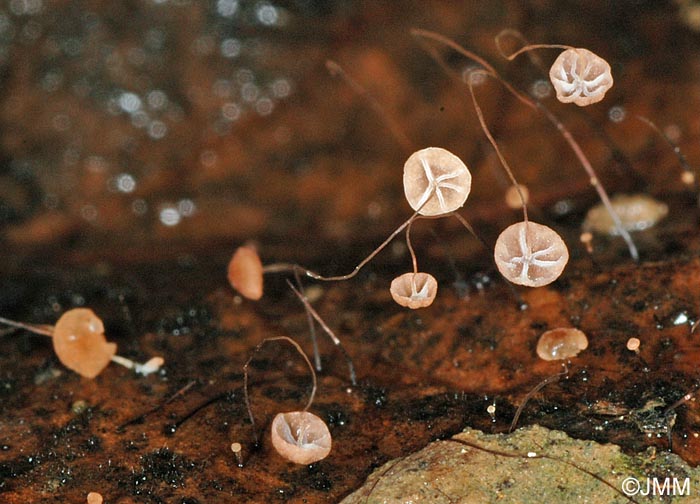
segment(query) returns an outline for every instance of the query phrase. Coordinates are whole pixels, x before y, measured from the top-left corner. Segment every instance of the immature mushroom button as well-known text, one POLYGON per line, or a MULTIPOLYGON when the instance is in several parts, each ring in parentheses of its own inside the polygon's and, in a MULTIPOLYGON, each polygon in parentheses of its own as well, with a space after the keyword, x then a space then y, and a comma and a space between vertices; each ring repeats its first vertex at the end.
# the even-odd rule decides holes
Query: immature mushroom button
POLYGON ((431 305, 436 297, 438 285, 436 279, 430 274, 421 272, 415 273, 412 272, 401 275, 393 280, 390 287, 390 292, 395 302, 400 305, 411 309, 415 309, 427 307, 431 305))
POLYGON ((243 296, 252 300, 257 300, 261 298, 263 294, 263 267, 259 257, 256 251, 252 246, 244 245, 237 249, 229 263, 228 268, 228 279, 232 287, 243 296))
POLYGON ((91 310, 87 308, 77 308, 66 311, 59 319, 54 328, 52 341, 56 355, 65 366, 83 376, 89 378, 94 378, 108 365, 116 353, 117 345, 106 341, 104 334, 104 326, 100 318, 91 310))
POLYGON ((586 349, 588 345, 588 340, 585 334, 580 330, 573 328, 557 328, 544 332, 539 338, 536 350, 538 356, 542 359, 547 361, 568 359, 575 356, 581 351, 586 349))
POLYGON ((271 431, 271 438, 273 446, 282 457, 294 463, 306 465, 316 462, 324 458, 330 453, 332 445, 331 435, 325 423, 321 418, 307 411, 297 411, 277 414, 272 422, 271 431))
POLYGON ((471 174, 460 158, 445 149, 436 147, 430 147, 415 152, 408 158, 404 166, 403 180, 405 196, 412 209, 425 216, 432 216, 443 215, 454 211, 463 206, 469 194, 471 187, 471 174))
POLYGON ((580 106, 586 106, 601 101, 613 84, 613 79, 610 66, 605 60, 589 50, 582 48, 571 48, 561 52, 550 69, 549 75, 559 101, 566 103, 574 103, 580 106))
POLYGON ((494 259, 501 274, 509 281, 516 284, 531 287, 538 287, 546 285, 556 280, 562 273, 568 261, 569 255, 566 245, 558 234, 549 227, 529 221, 516 223, 505 229, 498 237, 494 250, 494 259))

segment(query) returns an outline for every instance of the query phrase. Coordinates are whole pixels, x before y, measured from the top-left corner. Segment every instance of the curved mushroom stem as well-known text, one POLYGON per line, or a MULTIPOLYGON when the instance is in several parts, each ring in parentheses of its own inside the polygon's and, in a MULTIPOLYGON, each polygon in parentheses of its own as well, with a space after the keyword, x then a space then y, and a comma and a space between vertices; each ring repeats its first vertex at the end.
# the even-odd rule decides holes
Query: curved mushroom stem
POLYGON ((326 67, 330 74, 335 77, 339 77, 358 95, 367 101, 371 107, 383 121, 395 139, 405 150, 409 151, 413 150, 411 141, 403 130, 395 120, 391 117, 377 100, 361 85, 346 73, 342 67, 336 62, 330 59, 326 61, 326 67))
POLYGON ((508 163, 499 148, 486 123, 482 110, 477 101, 474 89, 474 76, 479 75, 488 76, 500 80, 489 72, 482 70, 476 70, 472 72, 467 80, 474 107, 482 129, 493 147, 498 157, 512 184, 519 196, 522 206, 524 223, 525 221, 526 227, 528 222, 527 204, 520 185, 517 181, 508 163))
POLYGON ((697 196, 698 205, 700 206, 700 185, 696 171, 691 167, 686 158, 677 144, 651 120, 641 115, 635 115, 635 118, 649 126, 652 130, 662 137, 665 141, 672 149, 677 158, 680 165, 683 171, 684 181, 689 179, 690 183, 688 185, 693 185, 697 196))
POLYGON ((249 358, 243 366, 244 374, 244 399, 247 410, 253 429, 254 436, 256 445, 258 442, 258 435, 255 426, 255 422, 248 391, 248 368, 256 353, 268 342, 281 341, 285 341, 291 344, 303 358, 311 373, 312 379, 312 389, 307 403, 303 410, 304 411, 309 409, 314 399, 317 388, 317 379, 313 366, 305 353, 298 343, 291 338, 286 336, 264 338, 254 349, 249 358))
MULTIPOLYGON (((563 123, 540 102, 529 97, 517 90, 497 72, 495 68, 478 55, 464 48, 450 39, 434 32, 418 29, 412 29, 411 32, 414 36, 432 40, 452 49, 467 58, 484 67, 486 71, 494 77, 517 99, 529 107, 542 113, 556 128, 573 151, 577 158, 589 177, 590 184, 593 186, 612 220, 618 233, 626 242, 630 255, 635 262, 639 261, 639 256, 637 248, 629 233, 623 226, 618 215, 613 208, 606 191, 600 182, 590 162, 577 142, 563 123)), ((442 68, 447 69, 445 62, 438 58, 437 62, 442 68)), ((436 54, 428 50, 430 56, 436 58, 436 54)))
POLYGON ((363 267, 368 263, 380 252, 400 233, 419 215, 420 208, 413 213, 411 217, 402 224, 393 232, 371 253, 356 266, 353 271, 345 275, 326 277, 305 268, 297 264, 287 263, 275 263, 264 266, 263 273, 278 273, 282 272, 293 273, 299 273, 319 281, 340 281, 347 280, 356 276, 363 267))
POLYGON ((515 428, 522 412, 528 401, 540 390, 549 383, 555 382, 568 375, 569 371, 568 365, 566 363, 562 363, 562 371, 546 378, 536 385, 533 389, 528 392, 516 411, 508 432, 512 432, 515 428))
POLYGON ((34 324, 23 323, 0 317, 0 323, 16 328, 23 329, 30 331, 36 334, 45 335, 43 336, 53 337, 53 331, 54 327, 50 325, 34 324))
POLYGON ((159 370, 165 362, 163 358, 159 356, 153 357, 143 364, 138 363, 132 360, 118 355, 111 356, 111 361, 134 371, 134 372, 143 376, 147 376, 159 370))
POLYGON ((346 361, 348 368, 350 380, 352 385, 356 387, 357 383, 356 374, 353 362, 339 339, 311 305, 307 298, 293 286, 293 284, 287 280, 287 282, 291 289, 302 303, 307 311, 319 324, 331 339, 334 344, 342 353, 346 361))
POLYGON ((512 53, 505 53, 500 44, 500 39, 498 38, 503 32, 496 37, 496 44, 499 51, 503 57, 510 61, 514 60, 518 56, 526 52, 538 49, 564 49, 562 50, 574 49, 573 46, 558 44, 528 44, 523 47, 512 53))
POLYGON ((418 272, 417 264, 417 260, 416 256, 410 237, 411 223, 406 228, 406 243, 411 257, 413 270, 414 274, 418 272))

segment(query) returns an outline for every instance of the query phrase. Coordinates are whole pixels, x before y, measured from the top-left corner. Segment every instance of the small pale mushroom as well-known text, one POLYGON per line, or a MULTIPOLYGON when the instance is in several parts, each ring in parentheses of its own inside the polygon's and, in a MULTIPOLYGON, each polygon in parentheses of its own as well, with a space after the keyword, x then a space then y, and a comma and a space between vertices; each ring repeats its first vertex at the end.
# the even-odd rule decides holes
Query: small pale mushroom
POLYGON ((228 265, 227 277, 231 286, 243 296, 248 299, 255 300, 259 300, 263 294, 263 266, 255 248, 249 245, 243 245, 236 250, 231 259, 228 265))
POLYGON ((422 272, 413 273, 412 272, 401 275, 393 280, 390 287, 390 292, 394 301, 401 306, 413 309, 423 308, 431 305, 436 297, 438 286, 436 279, 430 274, 422 272))
POLYGON ((308 465, 323 459, 330 453, 332 445, 332 438, 326 423, 319 417, 307 411, 295 411, 277 414, 272 422, 271 431, 271 440, 276 451, 284 458, 296 464, 308 465))
POLYGON ((89 492, 87 496, 87 504, 102 504, 103 502, 103 498, 101 494, 96 492, 89 492))
POLYGON ((498 237, 494 250, 494 257, 497 267, 502 275, 509 281, 516 284, 531 287, 538 287, 546 285, 556 280, 562 273, 569 259, 568 248, 557 232, 547 226, 529 221, 514 224, 505 229, 498 237))
POLYGON ((91 310, 87 308, 77 308, 65 312, 59 319, 54 327, 52 340, 55 353, 61 362, 70 369, 87 378, 94 378, 107 366, 115 355, 117 348, 117 344, 107 342, 104 333, 104 326, 102 320, 91 310))
POLYGON ((579 106, 585 106, 596 103, 602 100, 607 92, 613 85, 613 79, 610 66, 603 58, 584 48, 570 48, 560 53, 550 69, 549 76, 559 101, 565 103, 574 103, 579 106))
POLYGON ((164 363, 164 359, 159 356, 153 357, 143 364, 138 363, 122 356, 116 355, 117 345, 107 341, 104 332, 104 325, 101 319, 89 308, 75 308, 65 312, 59 319, 55 326, 28 324, 0 317, 0 323, 23 329, 52 338, 54 351, 62 364, 84 377, 92 379, 102 372, 111 361, 123 366, 145 376, 158 371, 164 363))
POLYGON ((536 350, 537 354, 541 359, 549 361, 554 360, 562 360, 572 358, 588 347, 588 340, 585 334, 580 330, 573 328, 556 328, 545 332, 541 335, 538 341, 536 350))
POLYGON ((470 192, 471 186, 471 173, 461 159, 446 149, 435 147, 428 147, 415 152, 405 161, 403 179, 405 196, 412 209, 425 216, 435 216, 447 214, 461 208, 464 204, 470 192))
MULTIPOLYGON (((630 195, 618 194, 611 198, 610 202, 613 210, 619 218, 621 225, 624 230, 632 232, 645 230, 654 226, 668 215, 668 206, 646 194, 634 194, 630 195)), ((589 209, 582 225, 584 231, 613 236, 619 235, 619 231, 609 213, 601 203, 589 209)))

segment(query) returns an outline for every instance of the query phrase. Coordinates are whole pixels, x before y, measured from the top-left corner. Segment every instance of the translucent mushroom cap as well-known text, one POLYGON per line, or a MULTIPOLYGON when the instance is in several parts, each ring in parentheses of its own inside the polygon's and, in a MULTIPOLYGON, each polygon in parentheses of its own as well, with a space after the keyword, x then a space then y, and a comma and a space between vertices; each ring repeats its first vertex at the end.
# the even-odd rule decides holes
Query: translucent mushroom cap
POLYGON ((415 152, 408 158, 404 166, 403 182, 406 199, 413 210, 419 210, 420 215, 431 216, 442 215, 456 210, 462 207, 470 193, 471 185, 471 174, 460 158, 443 148, 430 147, 415 152))
POLYGON ((580 106, 586 106, 601 101, 613 84, 613 79, 610 66, 603 58, 584 48, 572 48, 564 51, 558 56, 550 69, 549 75, 559 101, 565 103, 574 103, 580 106))
POLYGON ((231 286, 243 296, 252 300, 257 300, 261 298, 263 294, 263 266, 255 249, 250 246, 245 245, 237 248, 228 265, 227 277, 231 286))
POLYGON ((106 341, 103 322, 93 311, 87 308, 77 308, 66 311, 59 319, 54 327, 52 339, 55 353, 63 365, 83 376, 89 378, 94 378, 109 364, 117 349, 117 345, 106 341))
POLYGON ((547 361, 568 359, 575 356, 580 352, 588 347, 588 340, 585 334, 580 330, 573 328, 557 328, 544 332, 539 338, 536 350, 538 356, 542 359, 547 361))
POLYGON ((271 431, 271 440, 276 451, 284 458, 294 463, 306 465, 322 460, 330 453, 332 445, 332 438, 327 426, 321 418, 307 411, 296 411, 277 414, 272 422, 271 431))
POLYGON ((412 272, 401 275, 393 280, 390 287, 390 292, 395 302, 400 305, 412 309, 416 309, 430 306, 436 297, 438 286, 436 279, 430 274, 421 272, 415 273, 412 272))
POLYGON ((546 285, 556 280, 562 273, 569 259, 569 253, 566 245, 559 235, 552 229, 546 226, 529 221, 528 223, 522 222, 511 225, 502 232, 497 239, 494 251, 494 259, 501 274, 509 281, 516 284, 531 287, 538 287, 546 285))

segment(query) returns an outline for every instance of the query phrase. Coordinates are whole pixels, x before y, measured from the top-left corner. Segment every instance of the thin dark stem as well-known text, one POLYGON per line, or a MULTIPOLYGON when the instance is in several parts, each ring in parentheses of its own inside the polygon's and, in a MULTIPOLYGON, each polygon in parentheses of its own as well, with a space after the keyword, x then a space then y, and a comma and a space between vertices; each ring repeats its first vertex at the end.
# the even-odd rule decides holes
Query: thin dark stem
POLYGON ((312 389, 307 403, 303 410, 304 411, 309 409, 314 399, 317 388, 317 379, 313 366, 303 350, 298 343, 291 338, 286 336, 273 337, 266 338, 257 345, 243 367, 244 373, 244 399, 247 410, 252 426, 256 445, 258 442, 258 435, 255 427, 255 423, 248 391, 248 368, 256 353, 268 342, 285 341, 291 344, 303 358, 307 365, 311 373, 312 379, 312 389))
POLYGON ((292 285, 291 282, 287 281, 288 285, 305 307, 308 313, 310 313, 332 340, 334 344, 342 353, 346 361, 348 367, 351 384, 355 387, 357 385, 356 374, 352 360, 339 339, 311 305, 307 298, 292 285))
POLYGON ((630 255, 635 262, 639 260, 638 251, 629 233, 623 226, 609 199, 607 193, 600 182, 590 162, 577 142, 563 123, 540 102, 532 99, 516 89, 497 72, 493 66, 489 64, 479 56, 456 43, 448 38, 436 33, 425 30, 414 29, 410 32, 415 36, 430 39, 442 44, 454 50, 460 54, 484 67, 494 77, 517 99, 529 107, 542 113, 556 128, 573 151, 577 158, 589 177, 589 182, 593 186, 612 220, 618 233, 627 244, 630 255))
POLYGON ((638 502, 622 492, 621 490, 597 474, 566 459, 545 454, 531 453, 526 454, 502 451, 484 447, 472 442, 462 439, 450 438, 443 441, 458 444, 499 456, 511 458, 536 459, 546 459, 565 464, 592 477, 610 488, 618 494, 635 504, 639 504, 638 502))
POLYGON ((43 336, 53 337, 53 326, 47 325, 29 324, 15 321, 1 317, 0 318, 0 322, 9 326, 30 331, 36 334, 45 335, 43 336))
POLYGON ((344 275, 325 277, 317 273, 296 264, 286 263, 276 263, 264 266, 263 273, 298 272, 316 280, 323 281, 343 281, 352 278, 358 274, 360 270, 380 252, 400 233, 419 215, 420 208, 413 213, 411 217, 402 224, 393 232, 371 253, 356 266, 351 273, 344 275))
POLYGON ((411 241, 410 237, 411 223, 406 228, 406 241, 407 247, 410 253, 414 275, 418 272, 417 261, 416 255, 413 247, 411 241))
POLYGON ((409 152, 413 150, 411 141, 396 121, 391 118, 391 117, 377 100, 361 85, 346 73, 342 67, 336 62, 332 60, 326 60, 326 68, 332 76, 340 77, 353 91, 367 101, 371 107, 383 121, 395 139, 403 148, 409 152))
POLYGON ((550 383, 558 381, 559 379, 568 374, 568 365, 563 364, 564 368, 561 372, 546 378, 538 384, 526 395, 521 404, 516 411, 508 432, 512 432, 514 429, 524 408, 529 400, 540 390, 545 386, 550 383))
POLYGON ((669 145, 676 156, 683 171, 692 177, 693 185, 695 190, 698 195, 698 204, 700 204, 700 187, 698 177, 696 171, 691 167, 686 158, 677 144, 651 120, 641 115, 635 115, 635 118, 646 124, 648 126, 662 138, 669 145))
MULTIPOLYGON (((494 149, 513 186, 516 190, 521 200, 524 221, 527 227, 528 220, 527 205, 519 183, 517 181, 507 161, 500 150, 486 123, 482 110, 477 101, 474 90, 473 79, 476 75, 482 75, 498 79, 491 73, 481 70, 475 70, 470 75, 468 81, 468 85, 474 107, 479 121, 483 131, 494 149)), ((526 234, 526 242, 527 240, 527 232, 526 234)))
MULTIPOLYGON (((317 371, 322 372, 322 366, 315 329, 314 320, 311 314, 308 310, 305 310, 307 321, 309 328, 310 337, 312 344, 314 359, 314 363, 317 371)), ((305 290, 301 281, 299 272, 295 269, 294 274, 295 280, 299 290, 305 298, 306 297, 305 290)))

